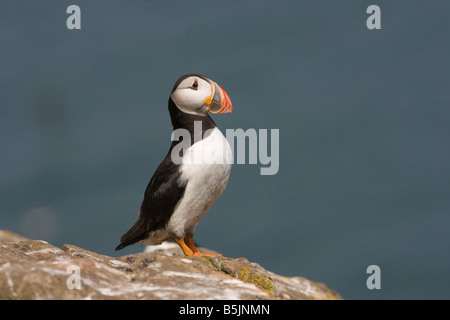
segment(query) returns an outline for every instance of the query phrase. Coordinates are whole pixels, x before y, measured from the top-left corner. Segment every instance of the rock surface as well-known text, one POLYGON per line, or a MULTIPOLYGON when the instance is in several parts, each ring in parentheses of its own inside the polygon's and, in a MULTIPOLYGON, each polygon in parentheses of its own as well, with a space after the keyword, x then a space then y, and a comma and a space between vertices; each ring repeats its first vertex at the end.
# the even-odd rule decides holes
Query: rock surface
POLYGON ((170 243, 150 248, 142 253, 127 255, 115 258, 95 253, 69 244, 58 248, 44 241, 27 239, 8 231, 0 231, 0 299, 341 299, 338 293, 329 289, 323 284, 310 281, 300 277, 286 277, 275 274, 244 258, 235 259, 226 257, 194 257, 186 258, 176 244, 170 243))

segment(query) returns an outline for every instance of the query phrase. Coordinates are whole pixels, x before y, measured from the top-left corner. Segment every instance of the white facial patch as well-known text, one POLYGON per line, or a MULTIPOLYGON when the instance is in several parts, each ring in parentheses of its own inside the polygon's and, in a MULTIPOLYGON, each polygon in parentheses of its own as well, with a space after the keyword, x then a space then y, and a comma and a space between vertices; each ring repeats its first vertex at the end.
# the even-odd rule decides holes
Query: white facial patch
POLYGON ((194 114, 199 115, 205 115, 208 111, 209 106, 205 105, 204 103, 207 98, 211 96, 211 87, 210 83, 199 77, 194 76, 186 78, 182 81, 171 95, 172 99, 180 110, 186 113, 194 114), (196 80, 198 85, 196 89, 193 88, 193 85, 196 80))

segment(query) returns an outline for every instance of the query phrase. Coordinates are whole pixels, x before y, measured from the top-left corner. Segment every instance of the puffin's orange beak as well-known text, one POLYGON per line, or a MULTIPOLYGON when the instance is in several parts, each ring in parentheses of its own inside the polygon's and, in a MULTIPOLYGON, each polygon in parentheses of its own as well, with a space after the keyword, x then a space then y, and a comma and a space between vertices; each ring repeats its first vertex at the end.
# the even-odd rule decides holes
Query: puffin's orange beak
POLYGON ((230 99, 226 92, 216 83, 212 81, 211 85, 212 95, 205 100, 205 104, 210 106, 208 111, 213 114, 231 113, 233 110, 232 104, 230 99))

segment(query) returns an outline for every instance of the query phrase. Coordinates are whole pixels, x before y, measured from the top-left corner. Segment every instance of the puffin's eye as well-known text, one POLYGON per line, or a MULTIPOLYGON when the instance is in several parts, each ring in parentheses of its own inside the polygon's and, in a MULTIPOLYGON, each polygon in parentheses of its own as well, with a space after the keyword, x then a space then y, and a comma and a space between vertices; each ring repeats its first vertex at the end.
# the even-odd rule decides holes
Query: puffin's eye
POLYGON ((196 90, 197 90, 198 86, 198 82, 199 81, 195 80, 191 87, 196 90))

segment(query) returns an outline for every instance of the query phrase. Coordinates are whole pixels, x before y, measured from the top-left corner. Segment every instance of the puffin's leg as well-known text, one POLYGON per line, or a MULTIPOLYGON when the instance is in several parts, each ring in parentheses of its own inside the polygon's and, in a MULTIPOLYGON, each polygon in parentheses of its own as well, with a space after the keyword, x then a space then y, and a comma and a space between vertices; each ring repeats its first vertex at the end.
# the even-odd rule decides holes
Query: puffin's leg
POLYGON ((194 242, 192 234, 188 236, 186 236, 184 240, 185 244, 190 248, 193 253, 194 256, 219 256, 223 257, 223 255, 219 254, 200 254, 194 242))
POLYGON ((190 248, 193 253, 193 255, 200 256, 200 254, 194 242, 193 237, 192 235, 188 235, 190 236, 186 236, 184 240, 185 240, 186 245, 190 248))
POLYGON ((175 238, 176 243, 179 245, 186 257, 187 256, 193 256, 194 254, 194 253, 186 244, 183 238, 175 238))

